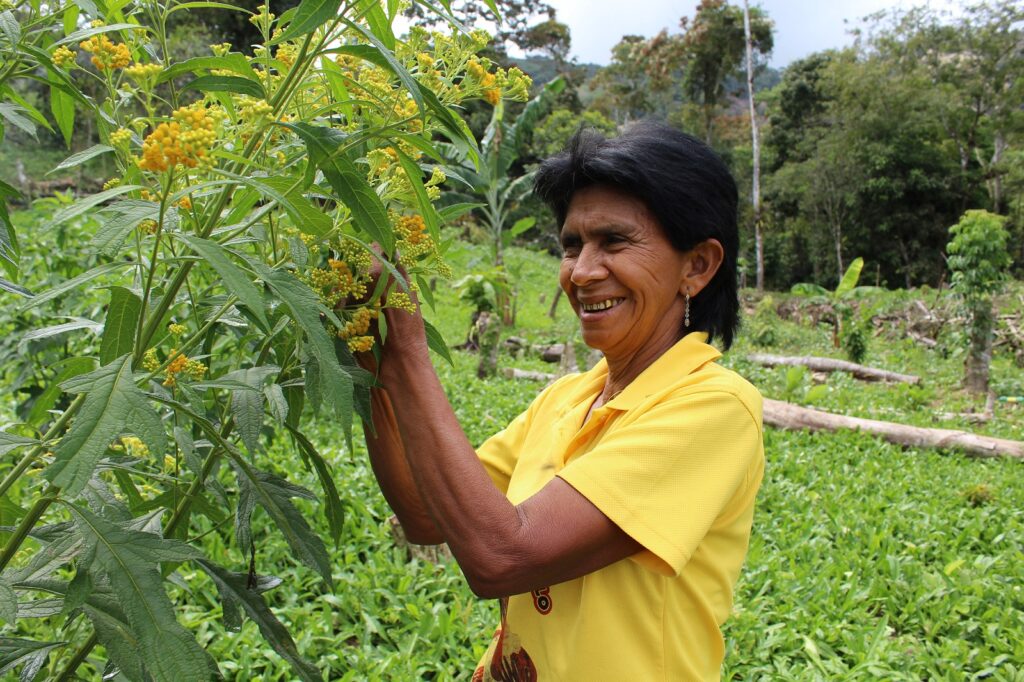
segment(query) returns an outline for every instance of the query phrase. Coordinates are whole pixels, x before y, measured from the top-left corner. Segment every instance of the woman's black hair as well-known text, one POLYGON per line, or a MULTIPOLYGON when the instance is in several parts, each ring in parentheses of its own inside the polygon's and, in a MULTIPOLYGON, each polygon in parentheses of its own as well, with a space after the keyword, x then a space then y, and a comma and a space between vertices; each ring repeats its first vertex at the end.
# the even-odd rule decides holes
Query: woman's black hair
POLYGON ((616 188, 642 200, 657 219, 674 247, 681 251, 687 251, 706 239, 717 239, 723 247, 724 259, 718 271, 705 288, 691 300, 691 329, 708 332, 709 340, 719 337, 725 348, 730 347, 739 324, 737 273, 738 234, 737 219, 738 192, 735 182, 725 164, 711 148, 696 138, 662 123, 644 120, 630 125, 619 136, 608 139, 592 129, 581 129, 571 139, 566 150, 542 163, 535 179, 534 191, 555 213, 560 228, 564 223, 574 193, 588 186, 604 185, 616 188))

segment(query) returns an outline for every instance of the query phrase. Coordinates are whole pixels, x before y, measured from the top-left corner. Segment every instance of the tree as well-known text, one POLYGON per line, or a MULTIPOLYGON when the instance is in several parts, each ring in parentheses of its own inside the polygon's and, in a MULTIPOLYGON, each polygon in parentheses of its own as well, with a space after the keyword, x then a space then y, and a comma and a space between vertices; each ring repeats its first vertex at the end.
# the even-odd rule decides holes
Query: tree
MULTIPOLYGON (((494 28, 493 43, 500 51, 504 51, 504 46, 508 41, 525 50, 529 47, 531 28, 538 18, 543 17, 552 22, 556 19, 556 10, 544 0, 457 0, 459 1, 445 4, 450 11, 450 16, 456 17, 464 26, 494 28)), ((421 3, 413 2, 406 11, 406 15, 421 25, 430 26, 444 23, 445 19, 438 15, 421 3)))
POLYGON ((620 124, 652 114, 666 118, 679 93, 685 56, 681 48, 681 38, 663 31, 649 40, 637 35, 625 35, 612 49, 612 58, 610 64, 597 73, 591 81, 590 87, 597 91, 593 107, 620 124))
POLYGON ((753 41, 750 18, 749 1, 744 0, 744 25, 748 100, 749 104, 752 146, 752 205, 755 242, 756 276, 756 289, 761 292, 764 288, 764 264, 761 213, 760 190, 760 149, 757 116, 754 95, 754 74, 753 41))
POLYGON ((992 334, 994 322, 992 297, 1000 290, 1006 278, 1010 259, 1007 249, 1008 241, 1004 218, 983 210, 969 210, 949 231, 952 238, 947 247, 953 290, 960 296, 969 318, 969 349, 965 365, 964 385, 971 393, 988 393, 990 365, 992 352, 992 334))
MULTIPOLYGON (((725 86, 727 79, 735 74, 742 63, 746 48, 743 10, 727 4, 725 0, 701 0, 692 22, 682 19, 680 24, 684 30, 683 39, 687 65, 685 87, 690 97, 701 106, 705 140, 710 145, 713 140, 713 122, 716 111, 726 96, 725 86)), ((771 53, 773 46, 773 24, 760 8, 755 7, 750 12, 752 52, 762 59, 771 53)))

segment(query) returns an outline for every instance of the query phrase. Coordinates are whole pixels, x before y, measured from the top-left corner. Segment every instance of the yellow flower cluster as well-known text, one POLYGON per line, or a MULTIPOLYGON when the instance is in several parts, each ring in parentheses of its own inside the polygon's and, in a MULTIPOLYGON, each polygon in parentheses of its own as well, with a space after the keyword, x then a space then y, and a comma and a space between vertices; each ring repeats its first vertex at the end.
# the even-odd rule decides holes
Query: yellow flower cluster
POLYGON ((178 207, 183 210, 192 210, 193 206, 190 196, 185 196, 180 199, 177 203, 178 207))
POLYGON ((228 42, 223 42, 225 43, 213 44, 209 46, 212 53, 216 56, 224 56, 228 54, 231 50, 233 46, 228 42))
POLYGON ((344 299, 350 296, 358 298, 366 295, 367 287, 365 278, 355 276, 346 262, 335 259, 329 259, 327 268, 313 268, 308 278, 308 283, 318 294, 325 305, 333 308, 344 299))
POLYGON ((120 439, 121 446, 114 445, 112 449, 119 450, 123 450, 128 455, 141 458, 150 455, 149 447, 140 439, 134 436, 122 436, 120 439))
POLYGON ((105 71, 124 68, 128 66, 131 60, 130 51, 125 43, 113 43, 105 34, 90 37, 80 43, 81 49, 92 54, 91 60, 94 66, 100 71, 105 71))
POLYGON ((169 123, 162 123, 143 141, 142 158, 138 160, 138 165, 141 169, 156 172, 163 172, 180 164, 193 169, 201 163, 209 163, 207 152, 216 139, 216 128, 220 118, 220 111, 213 108, 208 109, 200 101, 192 105, 180 108, 172 114, 173 120, 169 123))
POLYGON ((348 340, 358 336, 365 335, 368 330, 373 319, 378 316, 378 312, 365 306, 361 306, 352 314, 351 318, 342 329, 338 330, 337 336, 344 340, 348 340))
POLYGON ((76 53, 65 46, 61 44, 54 52, 52 56, 52 60, 55 66, 62 68, 75 62, 76 58, 76 53))
POLYGON ((151 372, 157 370, 161 364, 157 355, 155 348, 148 348, 144 355, 142 364, 144 369, 151 372))
POLYGON ((119 177, 112 177, 103 184, 102 189, 105 191, 121 185, 123 180, 119 177))
POLYGON ((153 63, 148 64, 135 64, 125 68, 125 73, 134 80, 139 83, 147 83, 158 75, 163 69, 162 64, 153 63))
POLYGON ((398 216, 392 215, 392 223, 396 237, 398 237, 396 247, 399 254, 399 261, 402 266, 409 268, 414 266, 422 257, 436 252, 436 244, 429 234, 422 216, 417 215, 409 216, 398 216))
POLYGON ((182 324, 174 323, 168 324, 168 331, 171 335, 176 336, 181 336, 186 333, 187 329, 186 325, 182 324))
POLYGON ((374 337, 370 336, 358 336, 352 338, 347 341, 347 346, 351 352, 367 352, 371 350, 374 344, 374 337))
POLYGON ((156 220, 149 219, 139 222, 138 229, 142 232, 149 234, 154 234, 157 232, 158 224, 156 220))
POLYGON ((286 66, 291 67, 294 63, 299 51, 298 46, 292 43, 283 43, 277 47, 275 54, 275 58, 285 64, 286 66))
POLYGON ((130 143, 132 134, 131 131, 125 128, 119 128, 119 129, 111 133, 109 139, 111 146, 118 147, 126 146, 130 143))
POLYGON ((371 268, 373 260, 372 256, 359 244, 353 240, 343 238, 339 248, 341 259, 357 272, 366 272, 371 268))
POLYGON ((468 79, 471 85, 470 90, 478 92, 480 96, 493 106, 498 104, 503 96, 512 99, 527 99, 532 80, 515 66, 506 71, 499 68, 493 73, 489 71, 490 63, 488 59, 481 61, 474 57, 467 64, 468 79))
POLYGON ((170 352, 171 360, 165 369, 165 378, 163 385, 167 387, 173 387, 177 385, 178 376, 183 375, 195 380, 201 379, 208 369, 206 365, 197 360, 191 359, 172 348, 170 352))
POLYGON ((404 291, 396 290, 388 294, 387 299, 387 305, 388 307, 407 311, 411 313, 416 311, 416 307, 409 294, 404 291))

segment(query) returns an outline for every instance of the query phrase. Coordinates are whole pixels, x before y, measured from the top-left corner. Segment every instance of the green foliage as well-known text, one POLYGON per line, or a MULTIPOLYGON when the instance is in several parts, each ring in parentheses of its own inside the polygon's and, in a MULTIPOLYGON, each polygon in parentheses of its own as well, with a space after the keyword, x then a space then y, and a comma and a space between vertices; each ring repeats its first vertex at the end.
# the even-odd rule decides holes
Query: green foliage
POLYGON ((1000 289, 1007 276, 1007 270, 1011 260, 1008 251, 1008 234, 1005 228, 1005 218, 982 210, 968 210, 949 231, 952 238, 948 244, 949 266, 952 273, 951 283, 954 290, 968 301, 989 298, 1000 289))
POLYGON ((616 124, 598 111, 586 111, 578 115, 567 109, 559 109, 554 111, 540 122, 533 132, 533 151, 541 158, 548 158, 562 151, 566 143, 578 129, 583 128, 593 129, 607 136, 613 136, 617 129, 616 124))

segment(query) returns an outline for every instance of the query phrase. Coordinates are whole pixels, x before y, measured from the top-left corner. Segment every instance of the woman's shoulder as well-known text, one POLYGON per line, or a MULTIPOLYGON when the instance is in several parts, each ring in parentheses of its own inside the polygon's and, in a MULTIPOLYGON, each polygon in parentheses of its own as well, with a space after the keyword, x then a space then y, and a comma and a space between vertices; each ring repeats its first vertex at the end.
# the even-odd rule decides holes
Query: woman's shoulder
POLYGON ((759 390, 739 373, 714 361, 706 363, 677 383, 670 392, 679 397, 694 397, 700 395, 711 395, 718 394, 722 400, 729 400, 730 396, 742 403, 756 420, 760 421, 763 399, 759 390))

